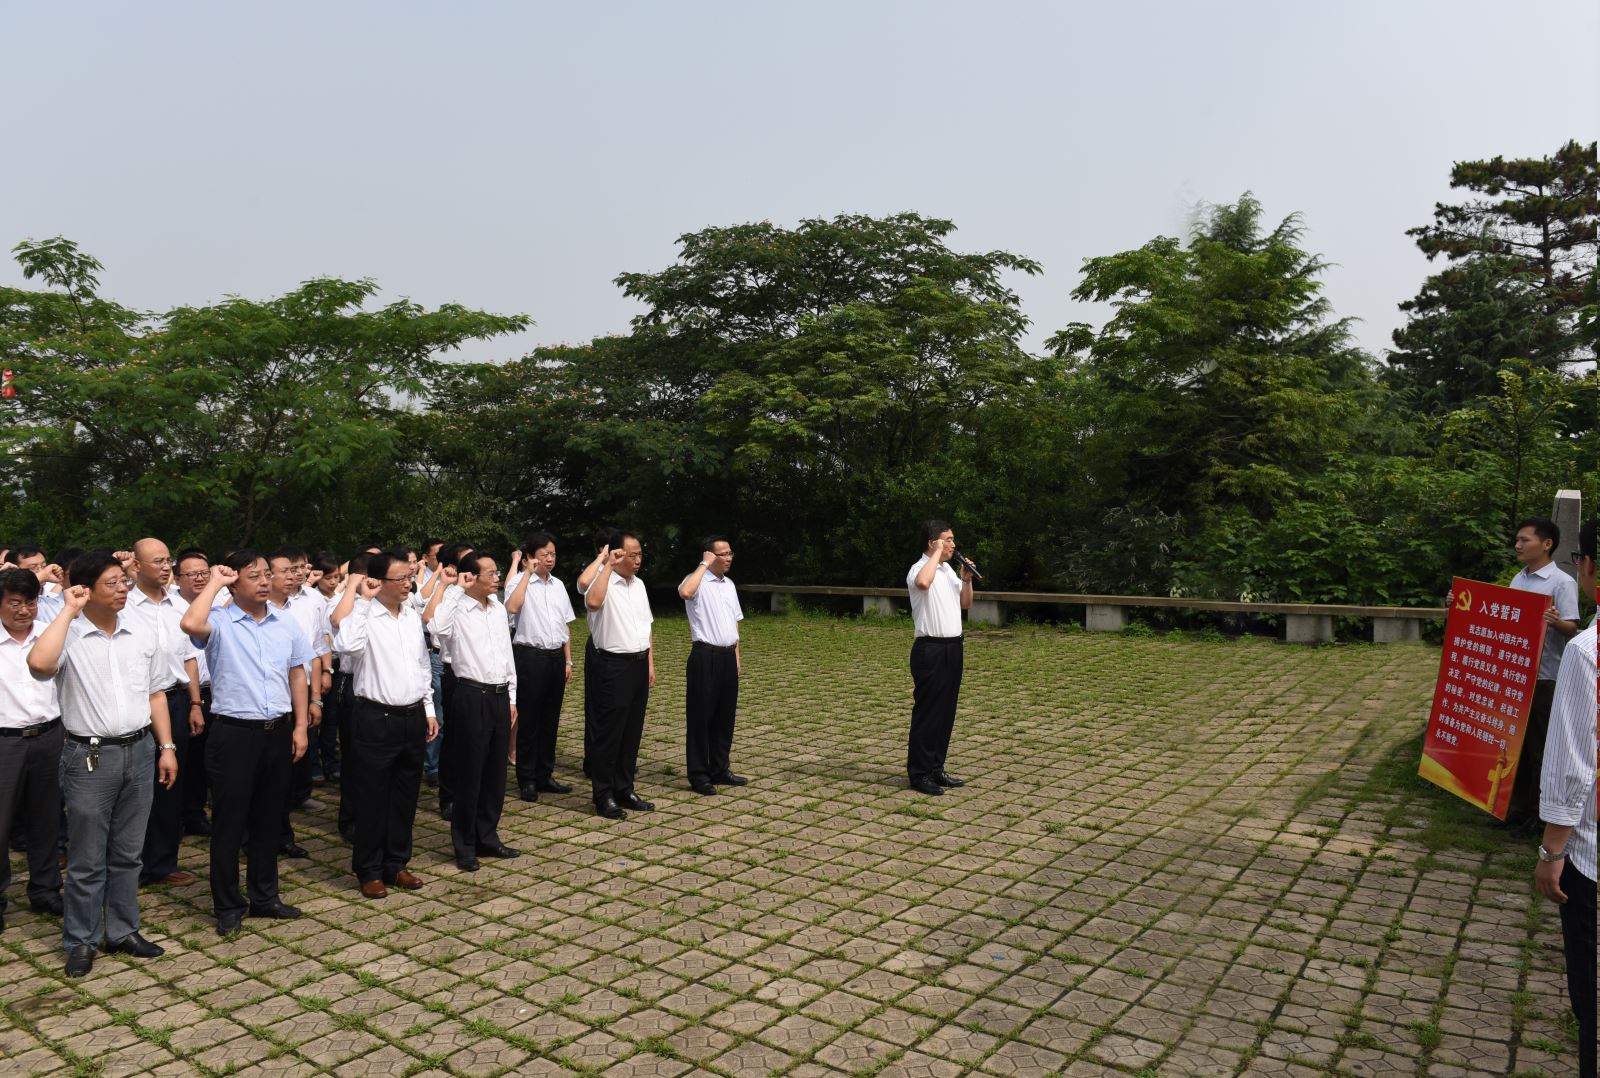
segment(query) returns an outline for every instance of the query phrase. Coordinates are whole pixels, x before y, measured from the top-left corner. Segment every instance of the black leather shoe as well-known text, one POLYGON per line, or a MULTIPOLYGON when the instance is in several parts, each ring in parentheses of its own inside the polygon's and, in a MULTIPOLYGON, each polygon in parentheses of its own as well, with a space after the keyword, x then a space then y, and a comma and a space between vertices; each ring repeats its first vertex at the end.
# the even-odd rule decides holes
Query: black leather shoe
POLYGON ((965 781, 955 777, 944 771, 940 771, 933 776, 934 780, 938 785, 948 788, 957 788, 965 786, 965 781))
POLYGON ((197 819, 185 821, 183 825, 183 834, 191 836, 211 836, 212 828, 208 820, 202 817, 197 819))
POLYGON ((709 782, 694 782, 690 784, 690 789, 694 792, 703 796, 709 796, 718 794, 717 788, 709 782))
POLYGON ((615 799, 608 797, 600 801, 596 802, 595 809, 597 815, 609 819, 620 820, 626 818, 626 813, 615 799))
POLYGON ((85 944, 79 944, 68 950, 65 966, 65 974, 69 977, 81 977, 86 975, 91 971, 96 951, 95 947, 85 944))
POLYGON ((563 795, 573 793, 573 787, 552 779, 546 779, 538 782, 537 789, 541 792, 563 795))
POLYGON ((30 907, 32 911, 59 917, 63 915, 63 899, 59 893, 39 898, 30 898, 30 907))
POLYGON ((481 866, 480 861, 475 857, 456 857, 456 863, 459 869, 468 872, 478 872, 481 866))
POLYGON ((527 802, 539 802, 539 790, 537 786, 529 784, 519 786, 519 796, 522 801, 527 802))
POLYGON ((216 930, 218 936, 226 938, 240 932, 242 923, 242 914, 235 913, 224 916, 218 916, 216 930))
POLYGON ((478 847, 476 852, 481 857, 490 857, 504 859, 519 857, 521 852, 511 847, 500 845, 478 847))
POLYGON ((631 793, 616 798, 617 803, 625 809, 641 812, 649 812, 654 810, 654 804, 640 798, 635 794, 631 793))
POLYGON ((930 778, 918 778, 910 781, 909 788, 929 796, 941 796, 944 792, 943 788, 930 778))
POLYGON ((725 772, 714 780, 724 785, 741 787, 748 784, 748 780, 744 777, 735 774, 730 772, 725 772))
POLYGON ((280 846, 278 852, 280 856, 287 857, 293 859, 307 859, 311 856, 306 849, 298 844, 293 842, 288 842, 280 846))
POLYGON ((447 801, 441 801, 439 807, 439 814, 441 819, 449 822, 452 818, 453 802, 447 801))
POLYGON ((106 943, 105 951, 109 954, 124 954, 140 958, 154 958, 162 956, 165 952, 163 948, 147 940, 137 931, 118 941, 106 943))
POLYGON ((286 920, 296 919, 302 916, 302 911, 298 908, 279 901, 269 905, 251 906, 248 911, 248 916, 254 918, 262 918, 286 920))

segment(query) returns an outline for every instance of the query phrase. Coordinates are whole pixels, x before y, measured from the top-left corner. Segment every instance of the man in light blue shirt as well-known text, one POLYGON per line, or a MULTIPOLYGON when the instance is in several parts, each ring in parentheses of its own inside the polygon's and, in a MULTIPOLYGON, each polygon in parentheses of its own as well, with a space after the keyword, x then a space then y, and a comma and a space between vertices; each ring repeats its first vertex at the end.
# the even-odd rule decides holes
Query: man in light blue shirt
POLYGON ((218 935, 236 933, 244 916, 292 919, 301 911, 280 901, 277 860, 282 816, 292 765, 307 752, 307 681, 302 668, 311 661, 302 630, 288 615, 268 608, 269 572, 265 557, 246 549, 233 554, 212 569, 211 579, 181 620, 181 627, 205 652, 212 683, 212 715, 206 761, 213 785, 210 881, 218 935), (246 847, 246 895, 239 892, 238 858, 241 845, 246 847), (225 585, 234 599, 228 606, 213 609, 212 600, 225 585))

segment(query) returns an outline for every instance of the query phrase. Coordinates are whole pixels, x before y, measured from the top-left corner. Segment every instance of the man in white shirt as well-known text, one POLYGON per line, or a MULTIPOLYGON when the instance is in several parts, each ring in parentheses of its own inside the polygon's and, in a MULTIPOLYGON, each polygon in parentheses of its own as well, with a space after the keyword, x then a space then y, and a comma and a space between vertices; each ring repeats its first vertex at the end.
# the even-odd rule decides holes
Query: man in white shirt
POLYGON ((122 615, 129 590, 122 563, 111 555, 90 553, 73 561, 61 612, 37 640, 25 661, 34 679, 56 678, 65 736, 59 771, 68 820, 68 859, 64 894, 63 939, 68 977, 86 976, 103 941, 107 952, 154 958, 165 952, 140 934, 138 888, 145 829, 155 783, 171 788, 178 774, 176 747, 171 741, 165 694, 152 688, 164 673, 166 663, 156 638, 122 615))
MULTIPOLYGON (((588 631, 584 653, 585 661, 583 669, 584 719, 583 751, 581 769, 583 776, 590 778, 590 761, 597 729, 594 704, 596 647, 593 633, 594 615, 585 605, 585 620, 588 631)), ((602 572, 609 572, 611 550, 621 548, 621 533, 619 529, 608 526, 600 528, 594 538, 595 557, 580 573, 575 583, 575 589, 580 598, 586 598, 590 587, 602 572)))
POLYGON ((519 854, 499 839, 498 826, 504 805, 507 759, 511 729, 518 716, 515 704, 517 681, 507 609, 496 594, 501 576, 494 558, 477 551, 458 567, 441 567, 446 583, 459 585, 449 589, 428 621, 431 633, 450 648, 455 679, 447 725, 451 736, 452 843, 458 867, 471 873, 480 867, 479 857, 512 858, 519 854))
POLYGON ((525 540, 520 573, 515 565, 506 586, 505 610, 516 619, 513 651, 517 675, 516 770, 519 795, 523 801, 536 802, 540 793, 570 794, 573 788, 553 778, 559 721, 565 690, 573 671, 569 625, 577 617, 561 579, 552 576, 557 551, 555 537, 542 531, 525 540))
POLYGON ((735 586, 728 574, 734 557, 730 541, 725 536, 713 535, 702 541, 702 563, 681 582, 678 591, 685 604, 692 644, 686 667, 686 769, 690 788, 701 795, 716 795, 716 784, 744 786, 748 780, 729 771, 742 662, 738 624, 743 617, 735 586))
MULTIPOLYGON (((203 729, 203 712, 196 649, 178 626, 188 604, 171 591, 173 564, 167 545, 157 538, 143 538, 133 545, 132 583, 124 613, 157 638, 166 662, 156 689, 166 694, 169 719, 179 762, 187 758, 189 737, 203 729)), ((179 867, 186 775, 180 766, 178 781, 169 789, 155 786, 147 828, 140 884, 147 886, 158 884, 185 885, 195 881, 194 874, 179 867)))
MULTIPOLYGON (((308 738, 314 744, 320 737, 320 726, 323 718, 322 673, 330 648, 321 630, 325 601, 318 591, 304 587, 308 561, 304 549, 285 546, 269 554, 269 606, 287 617, 298 628, 311 662, 303 669, 308 691, 308 738)), ((312 793, 314 753, 309 751, 295 761, 291 768, 280 828, 280 855, 296 859, 309 858, 309 852, 296 841, 291 814, 305 805, 312 793)))
POLYGON ((1552 561, 1552 553, 1560 544, 1560 529, 1549 519, 1534 517, 1521 521, 1515 534, 1514 549, 1522 568, 1510 584, 1513 589, 1545 595, 1552 601, 1545 615, 1545 641, 1535 686, 1522 753, 1503 826, 1514 828, 1536 828, 1542 755, 1556 680, 1566 643, 1578 632, 1578 594, 1576 580, 1552 561))
MULTIPOLYGON (((212 832, 206 809, 210 787, 209 773, 204 761, 210 718, 211 694, 209 669, 203 648, 194 650, 200 682, 201 724, 199 733, 190 732, 188 749, 180 758, 180 773, 183 792, 183 830, 186 835, 209 836, 212 832)), ((203 550, 191 547, 179 551, 174 558, 175 565, 174 578, 178 598, 185 609, 203 592, 210 577, 209 558, 203 550)))
POLYGON ((598 573, 584 595, 595 645, 595 735, 589 767, 596 814, 612 819, 624 819, 627 810, 649 812, 655 805, 638 797, 636 790, 637 761, 649 691, 655 685, 652 626, 653 619, 644 582, 636 575, 642 561, 642 546, 636 535, 622 530, 619 547, 610 550, 608 568, 598 573))
MULTIPOLYGON (((1565 649, 1557 678, 1541 774, 1540 816, 1546 822, 1534 878, 1540 894, 1559 905, 1563 935, 1569 998, 1579 1026, 1580 1078, 1594 1078, 1596 1071, 1596 717, 1596 627, 1592 624, 1579 632, 1565 649)), ((1596 591, 1596 524, 1592 518, 1582 529, 1574 561, 1582 589, 1593 599, 1596 591)))
POLYGON ((415 890, 424 884, 407 866, 413 851, 413 834, 426 745, 439 734, 431 692, 431 672, 421 616, 410 602, 412 575, 406 559, 381 552, 368 557, 367 575, 350 574, 345 591, 331 618, 336 634, 336 647, 361 659, 353 678, 351 761, 356 766, 351 788, 355 803, 352 867, 364 896, 383 898, 389 885, 415 890))
POLYGON ((46 626, 36 618, 40 583, 35 573, 14 567, 0 572, 0 696, 0 931, 4 931, 5 894, 11 880, 10 841, 19 808, 26 806, 23 818, 27 839, 28 880, 27 891, 30 907, 36 912, 62 916, 61 875, 57 859, 61 802, 58 771, 63 739, 55 681, 38 681, 30 676, 25 660, 46 626))
POLYGON ((914 680, 914 704, 908 740, 908 776, 910 789, 932 796, 941 795, 945 788, 963 786, 963 781, 948 774, 946 764, 963 672, 962 612, 969 609, 973 600, 972 575, 963 563, 959 576, 948 563, 955 555, 955 538, 948 523, 931 519, 922 526, 925 553, 909 570, 906 578, 916 634, 909 663, 914 680))
POLYGON ((320 611, 315 631, 327 651, 323 656, 322 683, 320 687, 322 703, 322 720, 312 741, 313 754, 317 757, 313 765, 313 781, 336 782, 340 779, 338 744, 338 701, 334 691, 334 677, 339 659, 332 651, 329 616, 337 600, 336 593, 341 581, 338 559, 330 552, 320 551, 308 563, 306 591, 315 591, 320 600, 320 611))

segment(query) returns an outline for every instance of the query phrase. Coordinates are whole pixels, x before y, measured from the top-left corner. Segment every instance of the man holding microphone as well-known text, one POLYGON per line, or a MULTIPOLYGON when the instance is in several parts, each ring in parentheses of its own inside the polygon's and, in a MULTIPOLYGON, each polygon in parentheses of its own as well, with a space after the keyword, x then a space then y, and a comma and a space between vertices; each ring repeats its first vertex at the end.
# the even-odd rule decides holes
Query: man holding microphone
POLYGON ((962 611, 970 609, 973 599, 972 570, 963 558, 959 575, 948 563, 956 557, 954 533, 946 522, 932 519, 923 524, 924 555, 908 570, 907 583, 916 634, 909 663, 914 680, 914 705, 908 741, 908 776, 910 789, 932 796, 941 796, 945 788, 965 785, 945 770, 963 670, 962 611))

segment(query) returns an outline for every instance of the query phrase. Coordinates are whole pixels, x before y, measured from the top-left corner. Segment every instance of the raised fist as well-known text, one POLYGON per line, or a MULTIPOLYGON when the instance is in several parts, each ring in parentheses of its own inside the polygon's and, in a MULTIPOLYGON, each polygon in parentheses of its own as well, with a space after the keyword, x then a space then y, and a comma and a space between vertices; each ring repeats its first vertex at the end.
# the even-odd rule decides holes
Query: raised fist
POLYGON ((609 561, 611 549, 609 544, 603 546, 598 555, 596 560, 603 563, 609 561))
POLYGON ((622 563, 627 559, 627 555, 625 551, 621 549, 610 551, 609 562, 613 568, 622 563))
POLYGON ((306 586, 315 588, 324 575, 324 571, 316 569, 312 569, 307 572, 306 586))
POLYGON ((359 595, 360 597, 370 599, 376 596, 382 587, 383 581, 379 579, 370 577, 363 577, 361 581, 359 595))
POLYGON ((60 564, 50 563, 41 568, 37 574, 40 582, 50 582, 62 586, 65 582, 65 572, 60 564))
POLYGON ((130 551, 122 550, 113 552, 113 556, 120 562, 123 567, 125 572, 130 572, 136 556, 130 551))
POLYGON ((440 579, 447 585, 453 584, 457 582, 461 575, 459 567, 451 565, 446 565, 441 567, 440 572, 440 579))
POLYGON ((476 581, 477 574, 473 572, 464 572, 459 573, 457 582, 461 588, 466 589, 473 587, 476 581))
POLYGON ((77 613, 82 610, 90 598, 91 590, 87 586, 75 585, 66 589, 63 593, 65 608, 77 613))
POLYGON ((238 580, 238 572, 225 565, 219 564, 213 566, 211 570, 211 580, 224 586, 230 585, 238 580))

